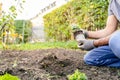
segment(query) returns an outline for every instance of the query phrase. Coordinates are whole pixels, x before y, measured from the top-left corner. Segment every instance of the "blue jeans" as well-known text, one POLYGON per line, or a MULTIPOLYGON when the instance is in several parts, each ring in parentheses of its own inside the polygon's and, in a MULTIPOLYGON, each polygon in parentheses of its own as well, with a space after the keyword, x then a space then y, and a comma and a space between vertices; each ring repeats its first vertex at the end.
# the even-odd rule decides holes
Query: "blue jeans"
POLYGON ((95 48, 87 53, 84 57, 84 59, 85 63, 90 65, 97 66, 106 66, 111 67, 120 68, 120 31, 115 31, 117 32, 114 32, 109 41, 109 45, 101 46, 97 48, 95 48))

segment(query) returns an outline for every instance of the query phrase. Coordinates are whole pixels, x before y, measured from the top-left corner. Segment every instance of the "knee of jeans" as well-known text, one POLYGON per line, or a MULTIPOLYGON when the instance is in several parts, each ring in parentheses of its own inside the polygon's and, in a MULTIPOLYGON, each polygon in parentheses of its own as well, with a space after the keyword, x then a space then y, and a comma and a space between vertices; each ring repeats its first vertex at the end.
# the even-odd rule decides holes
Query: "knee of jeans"
POLYGON ((115 43, 119 43, 120 38, 119 40, 120 36, 120 31, 117 31, 113 33, 110 38, 109 42, 109 46, 112 47, 115 45, 117 44, 115 43))
POLYGON ((89 65, 97 66, 101 66, 102 62, 98 59, 100 58, 95 55, 94 56, 90 54, 92 53, 90 52, 88 52, 84 57, 84 62, 89 65))
POLYGON ((88 52, 85 56, 84 54, 84 59, 83 59, 86 64, 91 65, 95 65, 93 64, 94 60, 90 54, 88 52))
POLYGON ((89 65, 96 66, 101 66, 102 63, 98 60, 93 58, 91 58, 86 55, 84 57, 84 62, 89 65))
POLYGON ((117 32, 113 33, 109 41, 109 46, 115 55, 120 58, 120 44, 119 46, 120 40, 120 31, 115 31, 117 32))
POLYGON ((89 56, 88 58, 85 54, 83 59, 85 63, 87 63, 89 56))

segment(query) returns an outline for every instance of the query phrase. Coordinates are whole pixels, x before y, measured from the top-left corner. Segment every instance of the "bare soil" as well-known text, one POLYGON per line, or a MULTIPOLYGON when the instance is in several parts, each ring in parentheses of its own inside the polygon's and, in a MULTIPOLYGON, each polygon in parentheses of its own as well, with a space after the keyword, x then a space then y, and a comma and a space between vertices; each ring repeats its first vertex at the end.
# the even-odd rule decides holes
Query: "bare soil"
POLYGON ((18 51, 14 50, 0 51, 0 75, 2 75, 6 73, 6 72, 13 75, 17 76, 22 80, 67 80, 67 75, 74 73, 75 70, 78 69, 79 69, 79 71, 84 73, 87 75, 88 79, 89 80, 120 80, 120 69, 105 67, 98 67, 86 65, 83 60, 83 55, 84 57, 85 52, 80 50, 60 49, 45 49, 47 50, 42 49, 41 50, 25 51, 18 51))

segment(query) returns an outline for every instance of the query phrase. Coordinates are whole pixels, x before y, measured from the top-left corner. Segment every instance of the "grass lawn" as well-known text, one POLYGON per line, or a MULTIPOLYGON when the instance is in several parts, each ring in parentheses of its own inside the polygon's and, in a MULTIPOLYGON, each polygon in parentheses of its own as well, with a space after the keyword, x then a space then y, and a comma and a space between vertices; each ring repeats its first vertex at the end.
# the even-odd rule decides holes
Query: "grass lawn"
MULTIPOLYGON (((21 50, 31 50, 44 49, 58 48, 63 48, 72 49, 76 49, 77 47, 77 43, 74 41, 69 41, 65 42, 44 42, 34 43, 30 43, 18 44, 14 44, 6 46, 9 48, 7 49, 21 50)), ((0 45, 0 49, 2 49, 2 45, 0 45)))

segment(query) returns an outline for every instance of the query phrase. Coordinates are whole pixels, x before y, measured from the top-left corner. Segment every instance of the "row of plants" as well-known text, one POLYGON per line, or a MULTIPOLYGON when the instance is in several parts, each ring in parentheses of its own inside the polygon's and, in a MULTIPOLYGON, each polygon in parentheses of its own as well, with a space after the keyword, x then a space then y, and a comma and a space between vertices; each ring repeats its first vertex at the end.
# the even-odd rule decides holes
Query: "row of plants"
POLYGON ((72 39, 73 39, 72 34, 71 25, 74 24, 80 26, 78 27, 83 29, 90 30, 94 30, 103 28, 105 25, 106 20, 107 16, 107 10, 109 2, 108 0, 71 0, 71 1, 61 7, 56 9, 50 13, 46 14, 44 17, 45 33, 46 31, 47 40, 62 41, 66 41, 72 39))
MULTIPOLYGON (((67 75, 68 80, 88 80, 86 74, 81 72, 77 69, 78 70, 74 70, 76 71, 72 74, 70 75, 67 75)), ((16 76, 6 73, 7 74, 1 75, 0 76, 0 80, 20 80, 20 78, 16 76)))

